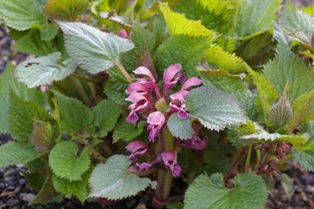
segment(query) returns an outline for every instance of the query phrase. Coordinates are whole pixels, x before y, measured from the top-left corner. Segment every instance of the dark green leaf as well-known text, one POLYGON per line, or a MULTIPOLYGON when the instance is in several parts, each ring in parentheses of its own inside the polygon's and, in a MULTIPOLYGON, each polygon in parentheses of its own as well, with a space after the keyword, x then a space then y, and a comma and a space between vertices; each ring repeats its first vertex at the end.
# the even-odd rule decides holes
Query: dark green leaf
POLYGON ((99 127, 100 131, 99 132, 99 136, 102 137, 107 136, 108 132, 112 130, 117 122, 118 119, 122 112, 122 109, 116 104, 109 100, 102 100, 93 110, 94 115, 95 119, 95 125, 99 127))
POLYGON ((125 118, 122 118, 117 124, 115 127, 113 135, 113 139, 115 143, 116 142, 121 139, 122 140, 128 142, 137 137, 142 133, 146 123, 145 121, 141 121, 137 124, 135 124, 129 123, 125 121, 125 118))
POLYGON ((168 120, 167 125, 169 129, 169 130, 173 136, 183 140, 192 138, 194 131, 191 124, 191 121, 187 119, 182 119, 178 117, 176 113, 173 113, 168 120))

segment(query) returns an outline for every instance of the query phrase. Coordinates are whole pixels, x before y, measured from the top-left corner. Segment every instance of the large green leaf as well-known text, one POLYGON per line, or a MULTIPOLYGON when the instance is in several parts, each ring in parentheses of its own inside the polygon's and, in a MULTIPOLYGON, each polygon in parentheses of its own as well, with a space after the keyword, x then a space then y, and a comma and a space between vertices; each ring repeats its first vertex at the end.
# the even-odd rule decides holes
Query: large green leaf
POLYGON ((296 148, 294 148, 292 154, 292 158, 306 169, 310 171, 314 171, 314 150, 312 149, 303 151, 296 148))
POLYGON ((193 209, 197 208, 202 209, 258 209, 262 208, 266 200, 267 196, 267 189, 265 183, 260 176, 253 173, 246 173, 237 175, 234 180, 235 189, 229 189, 224 186, 223 175, 218 173, 209 176, 203 174, 196 178, 186 192, 185 199, 185 204, 184 209, 193 209))
MULTIPOLYGON (((209 1, 187 0, 183 0, 185 1, 180 1, 178 2, 178 6, 174 8, 174 11, 181 13, 184 13, 187 18, 194 20, 202 20, 202 25, 211 30, 219 32, 225 34, 230 30, 229 21, 233 18, 235 9, 236 7, 228 5, 227 6, 228 10, 230 9, 231 12, 227 12, 225 9, 223 12, 217 12, 206 6, 216 4, 212 2, 214 1, 209 1), (206 4, 208 5, 203 5, 206 4)), ((225 3, 219 1, 220 6, 221 5, 225 3)), ((227 2, 232 4, 232 2, 231 1, 227 2)))
POLYGON ((170 35, 183 35, 191 37, 208 37, 210 43, 214 41, 216 37, 216 33, 213 31, 211 31, 206 28, 201 24, 201 20, 196 21, 187 19, 183 14, 176 13, 171 10, 167 4, 160 4, 160 9, 165 19, 170 35))
POLYGON ((198 119, 206 128, 213 130, 221 130, 225 128, 229 125, 238 124, 246 120, 247 119, 243 110, 240 104, 236 99, 229 95, 213 87, 200 87, 193 90, 188 94, 185 102, 186 106, 186 109, 189 113, 190 117, 198 119))
POLYGON ((248 102, 249 98, 252 94, 249 90, 247 85, 241 76, 242 75, 232 75, 227 72, 223 70, 215 70, 207 69, 209 70, 198 69, 198 72, 203 81, 203 85, 208 86, 213 86, 227 93, 232 95, 242 103, 242 105, 248 106, 248 102))
POLYGON ((48 121, 52 120, 52 119, 48 112, 42 107, 38 103, 31 101, 24 101, 14 94, 12 92, 10 95, 10 101, 9 116, 8 120, 9 124, 9 130, 12 137, 22 143, 29 143, 29 138, 32 132, 33 128, 33 120, 36 119, 44 121, 48 121))
POLYGON ((287 81, 290 87, 289 97, 289 101, 292 102, 298 97, 308 91, 312 90, 314 87, 314 78, 313 74, 299 57, 292 53, 284 43, 280 41, 278 45, 277 54, 274 60, 270 62, 265 66, 264 71, 266 79, 273 85, 274 85, 279 95, 282 95, 285 86, 287 81))
POLYGON ((7 26, 19 30, 26 30, 32 27, 35 27, 39 25, 43 24, 47 21, 46 20, 38 6, 35 1, 31 0, 22 0, 24 1, 16 0, 1 0, 0 3, 0 11, 1 15, 7 26))
POLYGON ((55 81, 62 80, 69 75, 75 71, 76 66, 72 64, 65 67, 58 64, 58 60, 62 57, 60 52, 56 52, 47 56, 36 58, 27 59, 27 60, 19 64, 16 68, 15 74, 18 81, 26 84, 30 88, 36 87, 45 84, 50 84, 55 81))
POLYGON ((192 138, 194 131, 191 124, 191 121, 187 119, 186 120, 184 119, 179 118, 176 113, 173 113, 168 120, 167 125, 169 129, 169 130, 173 136, 179 138, 183 140, 192 138))
POLYGON ((65 197, 70 198, 73 196, 76 196, 81 202, 83 204, 87 196, 87 188, 88 182, 92 169, 90 169, 82 175, 82 180, 76 181, 68 181, 70 180, 60 178, 55 175, 54 174, 52 178, 53 182, 53 185, 56 191, 57 191, 64 195, 65 197))
POLYGON ((45 56, 52 53, 53 52, 57 51, 57 46, 51 41, 45 41, 39 38, 40 34, 39 30, 35 29, 32 29, 24 36, 19 39, 13 46, 15 50, 29 54, 32 54, 38 56, 45 56))
POLYGON ((37 102, 42 105, 45 105, 46 101, 46 95, 45 95, 41 92, 40 92, 35 89, 26 89, 26 87, 22 84, 18 83, 14 75, 14 71, 15 71, 14 67, 10 64, 8 64, 6 69, 5 72, 0 75, 0 110, 1 108, 0 115, 0 133, 9 133, 9 126, 8 119, 9 115, 8 112, 9 108, 10 90, 11 90, 16 94, 23 98, 25 100, 32 100, 37 102))
POLYGON ((107 160, 105 164, 98 164, 92 173, 89 181, 91 189, 89 196, 99 198, 99 197, 116 200, 129 197, 135 195, 139 192, 150 186, 154 189, 156 188, 156 182, 152 181, 148 178, 141 178, 136 175, 129 173, 128 168, 131 164, 131 161, 129 161, 128 157, 121 155, 114 155, 107 160))
POLYGON ((74 61, 84 69, 93 74, 112 68, 119 59, 119 54, 127 51, 131 50, 134 46, 132 42, 126 39, 121 38, 113 34, 103 32, 95 28, 82 23, 76 22, 73 23, 69 22, 58 22, 63 32, 64 32, 65 44, 67 51, 74 61))
POLYGON ((48 0, 43 9, 44 14, 49 18, 52 20, 73 21, 80 15, 84 14, 86 12, 89 1, 87 0, 48 0))
POLYGON ((63 131, 67 133, 73 133, 71 132, 78 133, 84 131, 85 131, 91 127, 93 123, 94 117, 94 116, 91 110, 80 101, 74 98, 67 97, 59 93, 55 92, 57 99, 58 110, 60 111, 60 123, 63 131))
POLYGON ((39 157, 39 154, 33 146, 24 146, 18 143, 14 142, 10 142, 6 144, 1 146, 0 147, 0 168, 2 168, 11 165, 22 163, 26 163, 33 160, 38 157, 39 157))
POLYGON ((78 146, 74 142, 66 141, 62 141, 54 146, 49 155, 49 164, 52 169, 53 173, 57 176, 68 180, 73 181, 81 180, 83 175, 88 169, 90 165, 90 160, 88 155, 84 149, 80 153, 78 146))
POLYGON ((199 37, 195 38, 187 36, 181 36, 172 36, 165 41, 163 43, 158 49, 156 53, 157 62, 160 72, 161 72, 171 65, 179 62, 182 66, 182 71, 187 73, 188 78, 189 77, 197 75, 194 68, 203 56, 206 50, 207 50, 211 43, 206 37, 199 37))
POLYGON ((231 54, 223 50, 224 49, 217 45, 213 45, 208 48, 208 49, 205 54, 206 59, 209 63, 214 64, 220 69, 222 69, 227 71, 232 74, 240 73, 242 72, 246 72, 247 68, 247 64, 240 58, 235 55, 236 54, 231 54), (225 61, 228 60, 227 62, 225 61))
POLYGON ((275 18, 275 13, 280 9, 282 0, 274 0, 270 1, 260 0, 243 0, 238 4, 238 8, 235 17, 235 35, 242 38, 250 36, 253 36, 268 30, 273 27, 273 22, 275 18))
POLYGON ((311 38, 314 30, 314 24, 313 26, 314 18, 314 17, 298 9, 295 5, 290 2, 290 0, 287 0, 284 13, 282 17, 282 24, 284 28, 290 32, 294 32, 298 30, 302 30, 306 34, 308 38, 311 38))
POLYGON ((102 137, 107 136, 108 132, 112 130, 117 122, 118 119, 122 112, 122 109, 117 105, 111 101, 109 100, 102 100, 93 110, 94 115, 95 119, 95 125, 99 127, 100 131, 99 130, 99 135, 102 137))

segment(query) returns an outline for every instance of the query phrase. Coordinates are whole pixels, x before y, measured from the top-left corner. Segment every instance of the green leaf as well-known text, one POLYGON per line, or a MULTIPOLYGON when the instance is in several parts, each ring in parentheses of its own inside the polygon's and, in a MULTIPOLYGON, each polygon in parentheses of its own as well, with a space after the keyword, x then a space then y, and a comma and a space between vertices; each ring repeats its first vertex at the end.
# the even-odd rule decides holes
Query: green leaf
POLYGON ((121 105, 127 105, 130 103, 125 100, 127 98, 127 94, 125 92, 126 89, 128 88, 129 84, 124 78, 120 76, 120 74, 114 72, 121 72, 115 67, 109 70, 110 75, 110 79, 106 82, 104 87, 104 91, 108 98, 109 99, 115 103, 121 105))
POLYGON ((75 71, 76 67, 75 65, 68 67, 63 66, 58 64, 58 60, 61 59, 61 52, 56 52, 47 56, 35 58, 31 58, 19 64, 16 68, 15 74, 18 81, 26 84, 30 88, 36 87, 45 84, 50 84, 55 81, 62 80, 71 74, 75 71))
POLYGON ((179 62, 182 66, 182 72, 187 72, 187 77, 191 77, 196 75, 194 68, 198 63, 210 45, 210 43, 206 37, 199 37, 195 38, 187 36, 170 36, 158 49, 155 54, 157 60, 157 64, 160 72, 162 72, 171 65, 179 62))
POLYGON ((243 136, 253 134, 257 132, 258 132, 258 125, 251 121, 245 121, 239 125, 231 126, 228 130, 228 138, 232 145, 236 147, 238 149, 243 148, 241 147, 248 145, 244 143, 243 143, 240 138, 243 136))
POLYGON ((238 4, 238 8, 235 17, 235 34, 239 37, 243 38, 247 37, 251 37, 271 29, 273 27, 273 23, 275 18, 275 13, 280 9, 282 0, 274 0, 269 2, 262 0, 243 0, 238 4))
POLYGON ((76 99, 68 97, 65 96, 55 91, 54 93, 57 97, 57 103, 60 115, 60 123, 63 131, 67 133, 73 133, 71 132, 77 133, 86 131, 92 126, 94 118, 94 116, 91 110, 80 101, 76 99))
POLYGON ((232 75, 227 72, 223 70, 217 70, 205 69, 207 70, 198 69, 198 72, 203 81, 203 85, 208 86, 213 86, 233 96, 237 99, 245 106, 248 111, 249 107, 249 101, 252 94, 249 90, 247 85, 243 79, 243 75, 232 75))
POLYGON ((45 204, 49 202, 52 202, 54 197, 54 189, 52 179, 52 174, 50 170, 49 170, 44 184, 34 200, 30 203, 33 204, 45 204))
POLYGON ((65 43, 66 48, 68 53, 76 63, 86 70, 90 73, 95 74, 102 71, 112 68, 119 59, 119 54, 127 51, 131 50, 134 46, 132 42, 126 39, 121 38, 113 34, 109 33, 102 32, 95 28, 82 23, 77 22, 73 23, 69 22, 58 22, 59 25, 64 33, 65 43))
POLYGON ((281 95, 287 82, 290 86, 289 99, 292 102, 298 97, 304 93, 313 89, 314 87, 314 78, 313 74, 299 57, 292 53, 288 48, 283 42, 279 42, 277 51, 277 55, 274 60, 271 61, 265 66, 264 71, 266 79, 272 84, 274 85, 279 95, 281 95))
POLYGON ((219 209, 223 208, 234 209, 258 209, 262 208, 267 198, 267 189, 265 183, 260 176, 253 173, 246 173, 237 175, 234 179, 234 189, 229 189, 224 186, 223 175, 218 173, 211 175, 209 178, 207 175, 203 174, 196 178, 186 192, 185 199, 185 209, 193 209, 197 208, 208 209, 219 209))
POLYGON ((120 139, 124 141, 128 142, 137 137, 142 133, 146 123, 145 121, 140 121, 139 123, 135 124, 130 123, 125 121, 125 118, 122 118, 116 125, 114 130, 113 137, 113 141, 116 142, 120 140, 120 139))
POLYGON ((19 39, 12 47, 16 50, 28 54, 32 54, 38 56, 45 56, 54 52, 57 51, 57 47, 53 42, 49 41, 44 41, 39 38, 40 34, 39 30, 33 29, 28 32, 28 34, 19 39))
POLYGON ((40 27, 40 34, 41 40, 45 41, 49 41, 55 38, 59 30, 60 29, 56 26, 58 25, 52 24, 46 24, 40 27))
POLYGON ((294 180, 287 175, 287 174, 284 173, 280 175, 280 181, 283 188, 285 192, 285 193, 289 199, 290 199, 294 192, 294 180))
POLYGON ((117 122, 118 119, 122 112, 122 109, 117 105, 111 101, 109 100, 102 100, 93 110, 94 115, 95 119, 95 125, 99 127, 100 128, 99 135, 100 137, 104 137, 107 136, 108 132, 112 130, 117 122))
POLYGON ((224 49, 217 45, 213 45, 208 48, 208 49, 205 54, 205 56, 208 62, 214 64, 220 69, 222 69, 227 71, 232 74, 238 74, 236 73, 246 72, 247 68, 247 64, 240 58, 235 55, 236 54, 231 54, 223 50, 224 49), (225 61, 228 60, 227 62, 225 61))
POLYGON ((302 30, 307 36, 308 37, 312 37, 312 34, 314 30, 314 24, 313 26, 314 18, 314 17, 300 10, 293 4, 289 0, 286 4, 284 13, 282 17, 282 24, 284 28, 290 32, 294 32, 298 30, 302 30))
POLYGON ((170 35, 180 36, 182 35, 192 37, 208 37, 208 41, 211 43, 215 40, 216 36, 215 32, 209 30, 202 25, 201 20, 195 21, 187 19, 183 14, 176 13, 171 10, 167 4, 160 3, 160 7, 161 13, 162 13, 165 19, 170 35))
POLYGON ((39 25, 43 24, 47 21, 46 20, 38 6, 35 1, 31 0, 22 0, 24 1, 16 0, 12 0, 8 1, 6 0, 1 0, 0 3, 0 11, 1 15, 7 26, 19 30, 26 30, 39 25))
MULTIPOLYGON (((235 4, 229 1, 228 0, 228 5, 227 10, 231 9, 229 10, 232 12, 228 12, 225 10, 222 12, 217 12, 208 8, 203 4, 206 3, 209 5, 213 5, 214 4, 213 0, 205 2, 204 1, 194 0, 187 0, 183 1, 179 1, 179 2, 178 6, 174 8, 174 11, 181 13, 184 13, 185 15, 188 19, 197 20, 202 20, 202 24, 207 28, 211 30, 219 32, 223 34, 227 34, 230 29, 229 23, 234 16, 235 9, 236 7, 230 5, 229 3, 233 4, 235 4)), ((218 1, 220 5, 225 4, 221 1, 218 1)))
POLYGON ((258 91, 258 97, 256 97, 256 108, 264 115, 264 119, 268 118, 268 116, 272 106, 272 104, 276 102, 278 98, 278 94, 276 90, 274 85, 267 81, 265 77, 249 68, 248 71, 251 76, 258 91))
POLYGON ((38 103, 31 101, 24 101, 17 96, 12 93, 10 95, 10 101, 9 116, 8 120, 9 124, 9 130, 12 137, 22 143, 29 143, 29 138, 32 132, 33 128, 33 120, 36 119, 44 121, 48 121, 52 120, 52 119, 48 112, 42 107, 38 103))
POLYGON ((24 146, 18 143, 14 142, 10 142, 1 146, 0 147, 0 168, 2 168, 11 165, 22 163, 26 163, 35 159, 40 156, 38 152, 37 152, 33 146, 24 146))
POLYGON ((310 171, 314 171, 314 150, 312 149, 303 151, 296 148, 294 148, 292 154, 292 158, 302 166, 306 169, 310 171))
POLYGON ((126 156, 120 155, 114 155, 107 160, 105 164, 98 164, 92 173, 89 181, 91 189, 89 196, 99 198, 99 197, 116 200, 129 197, 135 195, 139 192, 144 190, 150 185, 154 190, 157 186, 155 181, 152 181, 148 178, 141 178, 133 174, 129 174, 128 167, 132 164, 126 156))
POLYGON ((57 139, 59 134, 58 132, 58 128, 54 126, 47 122, 36 120, 34 120, 33 124, 33 128, 30 138, 31 143, 35 145, 36 149, 39 153, 44 153, 49 151, 54 145, 55 140, 57 139))
POLYGON ((144 51, 147 50, 152 54, 155 49, 158 40, 154 35, 154 34, 147 29, 144 28, 137 23, 133 26, 133 29, 131 35, 131 39, 135 46, 129 53, 122 54, 121 57, 121 61, 124 67, 129 71, 133 71, 138 65, 138 63, 139 57, 144 56, 142 55, 146 52, 144 51))
POLYGON ((269 120, 269 126, 276 130, 283 127, 285 125, 291 120, 293 115, 293 111, 291 105, 289 101, 289 94, 288 96, 289 87, 287 83, 284 89, 283 94, 277 103, 273 105, 269 115, 268 122, 269 120))
POLYGON ((194 131, 191 124, 191 121, 187 119, 186 120, 184 119, 179 118, 176 113, 173 113, 168 120, 167 125, 169 129, 169 130, 173 136, 183 140, 192 138, 194 131))
POLYGON ((301 122, 305 122, 309 121, 314 120, 314 110, 313 112, 314 106, 314 90, 312 90, 299 96, 292 104, 292 106, 294 113, 291 119, 287 125, 286 124, 285 129, 291 132, 298 127, 301 123, 301 122))
POLYGON ((89 1, 87 0, 65 0, 67 1, 61 0, 48 0, 43 9, 44 14, 50 19, 52 20, 73 21, 80 15, 84 14, 86 12, 88 5, 89 1))
POLYGON ((288 142, 295 146, 296 147, 303 147, 306 142, 308 141, 309 137, 309 135, 282 135, 278 133, 269 133, 262 128, 262 127, 255 123, 256 127, 255 125, 256 132, 252 134, 245 135, 240 137, 240 141, 243 145, 247 145, 257 143, 260 141, 270 141, 279 142, 283 141, 288 142))
MULTIPOLYGON (((200 162, 198 161, 197 157, 194 152, 190 149, 185 149, 178 153, 178 162, 182 169, 183 174, 187 174, 187 176, 193 174, 197 174, 201 172, 202 170, 202 166, 200 162)), ((190 183, 191 179, 187 178, 186 180, 190 183)), ((185 175, 180 175, 183 176, 185 175)))
POLYGON ((14 75, 14 71, 15 71, 14 67, 10 64, 7 64, 7 67, 5 71, 0 76, 0 110, 1 108, 0 115, 0 133, 9 133, 9 125, 8 120, 9 114, 8 112, 9 108, 10 90, 11 90, 16 94, 23 98, 25 100, 32 100, 37 102, 42 105, 46 105, 46 95, 41 92, 40 92, 35 89, 26 89, 26 87, 22 84, 18 83, 14 75))
POLYGON ((57 177, 56 175, 53 175, 52 180, 53 178, 53 185, 56 191, 59 192, 65 196, 65 197, 70 198, 73 196, 75 196, 79 199, 82 204, 84 203, 87 196, 87 189, 88 181, 92 171, 92 169, 90 169, 82 175, 82 180, 76 181, 71 181, 57 177))
POLYGON ((218 131, 223 129, 230 125, 238 124, 247 119, 242 108, 237 100, 231 96, 219 90, 212 87, 200 87, 195 89, 194 89, 187 95, 185 103, 186 105, 186 109, 189 113, 190 117, 198 119, 202 125, 209 129, 218 131))
POLYGON ((54 146, 49 155, 49 164, 52 169, 53 173, 57 176, 68 180, 73 181, 81 180, 83 175, 88 169, 90 165, 90 160, 88 155, 85 150, 79 151, 78 146, 74 142, 66 141, 62 141, 54 146))
POLYGON ((314 16, 314 5, 310 5, 306 7, 302 7, 301 10, 302 11, 310 15, 314 16))

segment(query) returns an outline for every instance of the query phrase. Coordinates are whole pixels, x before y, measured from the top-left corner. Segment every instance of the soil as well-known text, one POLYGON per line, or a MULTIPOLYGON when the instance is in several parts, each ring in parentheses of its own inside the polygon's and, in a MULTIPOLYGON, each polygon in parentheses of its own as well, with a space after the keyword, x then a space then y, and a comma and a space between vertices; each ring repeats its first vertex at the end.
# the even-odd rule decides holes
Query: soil
MULTIPOLYGON (((132 197, 119 202, 111 202, 101 201, 102 204, 95 202, 87 202, 83 205, 76 199, 65 199, 60 202, 56 202, 45 205, 28 206, 29 202, 33 200, 38 191, 29 188, 22 173, 26 171, 26 169, 22 164, 14 166, 10 166, 0 170, 0 209, 28 209, 32 208, 37 209, 60 208, 65 209, 79 209, 83 208, 88 209, 96 208, 113 209, 126 209, 131 208, 142 209, 151 208, 151 196, 145 192, 141 193, 135 197, 132 197)), ((289 198, 282 186, 279 178, 276 178, 274 186, 269 192, 269 196, 264 208, 265 209, 314 209, 314 173, 305 170, 295 162, 291 162, 287 166, 285 173, 291 178, 293 179, 293 193, 289 198)), ((0 27, 0 73, 5 70, 6 62, 10 61, 14 65, 21 62, 26 58, 25 54, 13 52, 11 47, 14 42, 7 34, 7 29, 4 27, 0 27)), ((314 4, 314 0, 291 0, 300 7, 314 4)), ((0 146, 13 139, 8 135, 0 135, 0 146)))

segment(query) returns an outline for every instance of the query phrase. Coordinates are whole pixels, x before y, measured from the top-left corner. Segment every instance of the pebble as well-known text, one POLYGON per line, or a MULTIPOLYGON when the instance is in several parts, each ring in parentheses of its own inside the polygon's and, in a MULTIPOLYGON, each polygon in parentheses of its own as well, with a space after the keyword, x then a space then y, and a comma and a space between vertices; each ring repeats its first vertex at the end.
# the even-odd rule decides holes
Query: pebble
POLYGON ((22 178, 22 179, 19 180, 19 184, 20 186, 24 186, 26 184, 26 180, 22 178))

